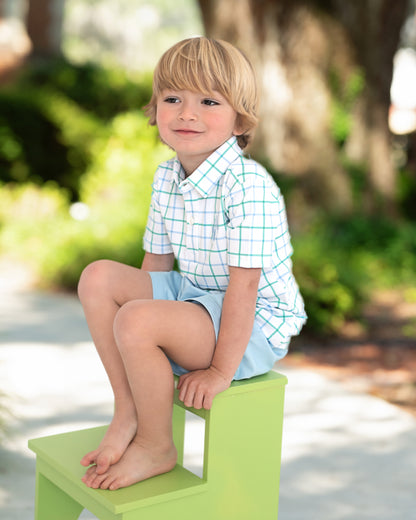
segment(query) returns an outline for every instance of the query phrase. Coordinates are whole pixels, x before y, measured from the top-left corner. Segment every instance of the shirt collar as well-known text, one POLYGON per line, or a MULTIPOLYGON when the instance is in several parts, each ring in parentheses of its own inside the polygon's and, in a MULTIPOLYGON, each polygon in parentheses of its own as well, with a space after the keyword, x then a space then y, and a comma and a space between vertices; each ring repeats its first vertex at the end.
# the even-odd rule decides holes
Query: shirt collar
MULTIPOLYGON (((216 186, 219 180, 228 168, 230 164, 234 162, 243 153, 237 142, 237 138, 233 136, 212 153, 186 180, 204 197, 207 197, 212 189, 216 186)), ((180 162, 177 158, 173 167, 173 179, 178 185, 184 180, 185 174, 180 162)))
POLYGON ((178 186, 185 178, 185 172, 180 162, 177 157, 174 157, 172 165, 172 170, 171 181, 175 182, 178 186))

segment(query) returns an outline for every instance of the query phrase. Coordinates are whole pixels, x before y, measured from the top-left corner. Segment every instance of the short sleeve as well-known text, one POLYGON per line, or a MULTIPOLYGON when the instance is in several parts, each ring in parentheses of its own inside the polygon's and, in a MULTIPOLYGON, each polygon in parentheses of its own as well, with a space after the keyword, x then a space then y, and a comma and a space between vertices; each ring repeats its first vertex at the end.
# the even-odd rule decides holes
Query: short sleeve
POLYGON ((253 174, 244 175, 242 179, 237 179, 227 196, 226 205, 229 220, 227 234, 228 265, 233 266, 251 268, 270 268, 273 264, 273 252, 275 251, 278 235, 287 231, 287 222, 283 199, 278 188, 271 178, 266 174, 253 173, 253 174))
POLYGON ((160 210, 158 200, 159 192, 157 178, 157 173, 156 173, 153 187, 150 207, 145 231, 143 239, 143 247, 146 252, 157 254, 168 254, 173 252, 170 240, 166 230, 165 225, 160 210))

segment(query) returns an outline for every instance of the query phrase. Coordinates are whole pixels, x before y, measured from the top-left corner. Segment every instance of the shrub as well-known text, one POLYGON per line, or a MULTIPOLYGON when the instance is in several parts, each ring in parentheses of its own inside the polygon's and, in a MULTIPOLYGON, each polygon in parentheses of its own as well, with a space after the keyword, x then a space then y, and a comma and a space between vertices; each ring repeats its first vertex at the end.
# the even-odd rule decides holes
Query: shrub
POLYGON ((345 257, 335 244, 330 245, 322 234, 312 234, 294 237, 294 271, 305 301, 306 310, 308 315, 307 329, 313 332, 323 334, 332 334, 338 332, 347 320, 359 317, 360 306, 365 298, 365 272, 360 269, 356 258, 345 257))
POLYGON ((68 190, 73 200, 78 197, 79 180, 91 160, 90 147, 97 134, 106 130, 94 117, 83 110, 70 100, 53 91, 28 89, 21 90, 0 91, 0 180, 7 183, 12 182, 20 183, 29 182, 39 184, 52 180, 68 190))
POLYGON ((3 250, 12 251, 15 256, 29 260, 39 277, 43 286, 58 286, 72 289, 76 287, 82 269, 91 261, 101 258, 108 258, 139 266, 142 254, 141 241, 147 218, 153 175, 158 163, 167 158, 172 153, 158 141, 155 129, 148 127, 146 119, 139 111, 118 115, 108 126, 108 132, 99 134, 91 147, 91 165, 83 178, 80 192, 81 199, 89 215, 83 220, 77 220, 71 217, 68 193, 51 182, 41 187, 32 184, 3 188, 0 193, 0 223, 3 227, 0 237, 3 250))
POLYGON ((15 85, 0 91, 0 181, 21 183, 26 182, 41 184, 46 181, 53 180, 63 187, 68 189, 72 200, 77 200, 79 196, 79 181, 91 163, 91 146, 98 134, 108 133, 108 123, 118 114, 125 111, 138 110, 150 99, 151 91, 150 77, 144 77, 137 81, 132 80, 120 69, 103 68, 96 65, 73 65, 63 59, 29 65, 15 85))
POLYGON ((79 107, 104 120, 108 120, 122 112, 141 109, 150 99, 152 90, 150 74, 131 76, 123 68, 109 67, 103 67, 97 64, 90 63, 82 64, 74 64, 61 57, 53 60, 33 64, 26 68, 20 80, 19 84, 22 88, 33 87, 56 92, 76 103, 79 107))
POLYGON ((369 295, 374 288, 402 286, 416 286, 416 224, 408 222, 396 222, 381 218, 355 216, 348 219, 323 219, 313 225, 308 233, 294 237, 294 269, 304 297, 309 318, 307 326, 310 331, 326 334, 338 333, 346 321, 360 317, 363 303, 368 300, 369 295))
POLYGON ((72 288, 76 286, 82 269, 90 262, 99 258, 109 258, 139 267, 143 253, 141 244, 148 213, 153 175, 158 163, 170 156, 171 152, 158 141, 155 129, 148 127, 146 118, 138 111, 117 116, 111 123, 109 136, 97 139, 93 148, 94 161, 83 179, 81 189, 81 200, 90 208, 90 216, 85 220, 73 223, 59 249, 60 256, 55 258, 52 267, 47 259, 42 265, 43 279, 72 288))

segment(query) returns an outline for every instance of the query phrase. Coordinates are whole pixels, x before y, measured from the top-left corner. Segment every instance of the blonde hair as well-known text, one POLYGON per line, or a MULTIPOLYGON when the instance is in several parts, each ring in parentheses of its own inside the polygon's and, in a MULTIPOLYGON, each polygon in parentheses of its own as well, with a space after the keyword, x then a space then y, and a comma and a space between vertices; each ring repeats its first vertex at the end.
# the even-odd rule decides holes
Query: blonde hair
POLYGON ((245 55, 238 49, 226 41, 216 40, 203 37, 184 39, 166 51, 159 60, 154 73, 153 84, 153 94, 150 101, 144 108, 151 125, 156 125, 157 100, 164 89, 181 90, 189 90, 210 95, 215 90, 222 95, 237 113, 237 123, 243 130, 242 134, 236 137, 241 148, 245 148, 251 139, 258 121, 257 114, 258 101, 256 80, 253 67, 245 55))

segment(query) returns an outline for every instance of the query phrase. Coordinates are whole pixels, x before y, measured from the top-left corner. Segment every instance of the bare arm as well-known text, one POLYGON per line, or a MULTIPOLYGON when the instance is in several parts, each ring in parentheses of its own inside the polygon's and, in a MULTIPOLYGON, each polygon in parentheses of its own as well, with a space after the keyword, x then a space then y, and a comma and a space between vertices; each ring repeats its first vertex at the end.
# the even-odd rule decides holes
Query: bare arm
POLYGON ((221 319, 221 325, 215 353, 211 364, 227 381, 231 382, 243 356, 252 333, 254 321, 258 287, 260 277, 261 269, 248 269, 244 268, 230 267, 230 283, 225 295, 221 319))
POLYGON ((142 264, 141 269, 145 271, 151 272, 164 271, 170 271, 173 269, 174 261, 174 257, 173 253, 169 254, 164 254, 160 255, 146 252, 142 264))
POLYGON ((179 397, 186 406, 202 407, 209 409, 216 394, 228 388, 244 354, 251 335, 254 321, 259 279, 261 274, 261 269, 230 267, 230 281, 224 298, 219 335, 214 355, 209 369, 192 372, 181 376, 179 386, 180 392, 179 397))

